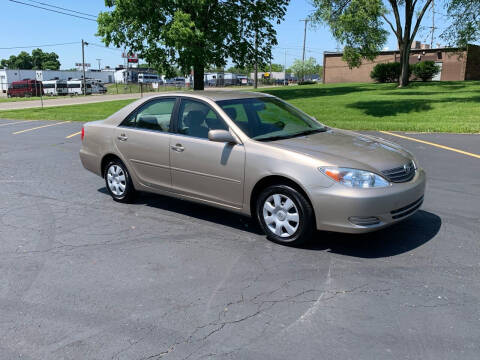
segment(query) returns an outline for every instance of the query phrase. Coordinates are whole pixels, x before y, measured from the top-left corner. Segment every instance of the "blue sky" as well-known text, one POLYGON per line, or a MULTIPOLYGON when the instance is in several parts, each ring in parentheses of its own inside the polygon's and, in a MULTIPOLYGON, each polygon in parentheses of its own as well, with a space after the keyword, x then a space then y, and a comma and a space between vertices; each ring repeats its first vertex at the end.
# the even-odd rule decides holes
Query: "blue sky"
MULTIPOLYGON (((96 23, 23 5, 6 0, 0 0, 0 13, 2 17, 2 32, 0 38, 0 48, 76 42, 75 44, 40 47, 45 51, 53 51, 58 52, 63 69, 74 67, 75 62, 81 62, 81 49, 80 42, 82 38, 91 43, 86 49, 86 62, 91 63, 94 68, 98 67, 97 59, 101 59, 102 68, 105 65, 115 66, 123 63, 119 49, 106 49, 101 46, 101 40, 95 36, 96 30, 96 23)), ((273 50, 274 62, 284 64, 285 50, 287 54, 287 67, 296 59, 301 58, 303 41, 303 24, 300 20, 309 15, 313 10, 310 0, 291 0, 285 21, 276 27, 278 35, 278 46, 273 50)), ((337 46, 328 29, 321 27, 308 29, 307 38, 307 57, 314 57, 320 64, 323 60, 323 51, 335 51, 337 46)), ((64 0, 36 0, 46 3, 90 14, 97 14, 105 9, 103 0, 86 0, 82 1, 64 0)), ((4 58, 24 50, 30 52, 32 48, 24 49, 0 49, 0 58, 4 58)), ((397 48, 395 38, 391 35, 386 47, 393 49, 397 48)), ((428 30, 424 30, 417 38, 425 42, 428 30)), ((424 26, 430 26, 431 16, 429 12, 424 20, 424 26)), ((436 20, 439 27, 443 26, 442 16, 438 14, 436 20)))

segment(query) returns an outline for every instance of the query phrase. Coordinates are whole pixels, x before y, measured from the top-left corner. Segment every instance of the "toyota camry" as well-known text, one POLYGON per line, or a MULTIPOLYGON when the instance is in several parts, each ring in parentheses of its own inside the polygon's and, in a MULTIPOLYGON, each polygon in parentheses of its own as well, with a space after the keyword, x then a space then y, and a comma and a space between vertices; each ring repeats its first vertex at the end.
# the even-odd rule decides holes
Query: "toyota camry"
POLYGON ((350 233, 361 233, 378 230, 403 220, 415 213, 422 205, 426 181, 425 174, 412 154, 396 144, 374 137, 329 127, 277 97, 253 92, 213 91, 166 93, 144 98, 130 104, 105 120, 86 123, 82 130, 81 162, 86 169, 104 178, 107 190, 116 202, 131 202, 138 191, 157 193, 206 204, 250 216, 256 219, 269 239, 282 244, 298 245, 310 238, 314 229, 350 233))

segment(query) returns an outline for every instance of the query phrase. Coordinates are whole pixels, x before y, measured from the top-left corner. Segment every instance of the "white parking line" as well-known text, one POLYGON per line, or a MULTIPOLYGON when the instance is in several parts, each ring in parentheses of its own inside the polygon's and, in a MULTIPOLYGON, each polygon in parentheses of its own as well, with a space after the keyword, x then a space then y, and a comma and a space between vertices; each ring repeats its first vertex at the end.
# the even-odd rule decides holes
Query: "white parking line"
POLYGON ((24 121, 19 121, 7 123, 0 124, 0 126, 5 126, 10 125, 21 124, 33 122, 34 121, 38 121, 36 120, 28 120, 24 121))
POLYGON ((60 122, 52 124, 45 125, 36 127, 23 130, 12 133, 13 134, 15 135, 18 134, 31 131, 38 129, 44 128, 57 125, 68 123, 72 122, 70 121, 63 121, 65 122, 60 122))

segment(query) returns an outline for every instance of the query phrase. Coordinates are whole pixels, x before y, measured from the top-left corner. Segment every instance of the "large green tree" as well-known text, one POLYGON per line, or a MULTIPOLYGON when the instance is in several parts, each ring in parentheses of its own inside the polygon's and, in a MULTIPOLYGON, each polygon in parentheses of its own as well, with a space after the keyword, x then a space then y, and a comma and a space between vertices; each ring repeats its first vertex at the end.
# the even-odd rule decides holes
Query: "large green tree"
POLYGON ((290 68, 289 67, 289 72, 293 73, 300 80, 306 77, 317 74, 320 75, 319 72, 322 67, 317 65, 316 61, 312 56, 304 61, 298 59, 294 60, 294 62, 290 68))
POLYGON ((451 0, 447 5, 447 11, 448 19, 450 19, 450 25, 442 35, 442 37, 450 43, 461 47, 465 47, 470 43, 480 41, 480 0, 451 0))
POLYGON ((60 68, 59 55, 54 52, 44 52, 38 48, 32 51, 32 57, 33 69, 44 70, 57 70, 60 68))
POLYGON ((335 38, 344 45, 344 58, 348 63, 350 67, 360 66, 363 59, 374 60, 387 41, 388 29, 396 36, 400 55, 401 73, 399 80, 400 88, 409 84, 409 61, 411 45, 417 34, 425 14, 431 5, 433 0, 313 0, 316 10, 312 16, 312 20, 329 26, 335 38))
POLYGON ((40 49, 34 49, 31 54, 31 55, 24 51, 21 52, 17 55, 12 55, 7 59, 2 59, 0 62, 0 66, 15 69, 25 69, 48 70, 46 69, 54 70, 58 70, 61 64, 58 59, 59 57, 56 53, 52 52, 50 53, 44 52, 40 49))
POLYGON ((271 47, 277 44, 274 24, 284 18, 289 0, 105 0, 106 6, 113 9, 99 14, 98 21, 98 34, 105 44, 125 48, 129 51, 134 52, 168 76, 176 65, 185 73, 189 73, 192 68, 194 72, 194 89, 204 89, 204 69, 211 66, 224 67, 228 58, 241 67, 250 66, 256 62, 263 66, 272 58, 271 47))
POLYGON ((12 55, 7 59, 2 59, 1 62, 2 67, 10 68, 15 69, 32 69, 33 67, 32 59, 31 55, 24 51, 23 51, 16 55, 12 55))

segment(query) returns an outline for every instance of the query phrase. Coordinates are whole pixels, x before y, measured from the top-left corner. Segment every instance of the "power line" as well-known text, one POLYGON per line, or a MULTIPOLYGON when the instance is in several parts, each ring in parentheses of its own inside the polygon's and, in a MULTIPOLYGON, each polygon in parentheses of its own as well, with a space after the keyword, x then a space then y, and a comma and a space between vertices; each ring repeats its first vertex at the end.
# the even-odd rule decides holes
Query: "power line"
POLYGON ((83 19, 88 20, 93 22, 97 22, 96 20, 89 18, 77 15, 71 14, 64 12, 47 8, 31 4, 26 3, 16 0, 8 0, 11 2, 22 4, 28 6, 45 10, 69 16, 83 19))
POLYGON ((63 43, 53 44, 36 45, 32 46, 25 46, 7 47, 1 47, 0 50, 22 49, 27 48, 38 48, 54 46, 70 45, 74 44, 78 44, 79 43, 78 41, 76 42, 63 43))
POLYGON ((98 16, 90 14, 77 11, 61 7, 57 6, 42 2, 31 0, 26 0, 26 1, 43 5, 50 7, 59 9, 64 10, 75 13, 92 17, 96 18, 98 16))
POLYGON ((118 48, 113 48, 105 46, 105 45, 93 43, 89 43, 89 45, 101 48, 108 49, 106 50, 118 51, 123 52, 123 50, 118 48))

